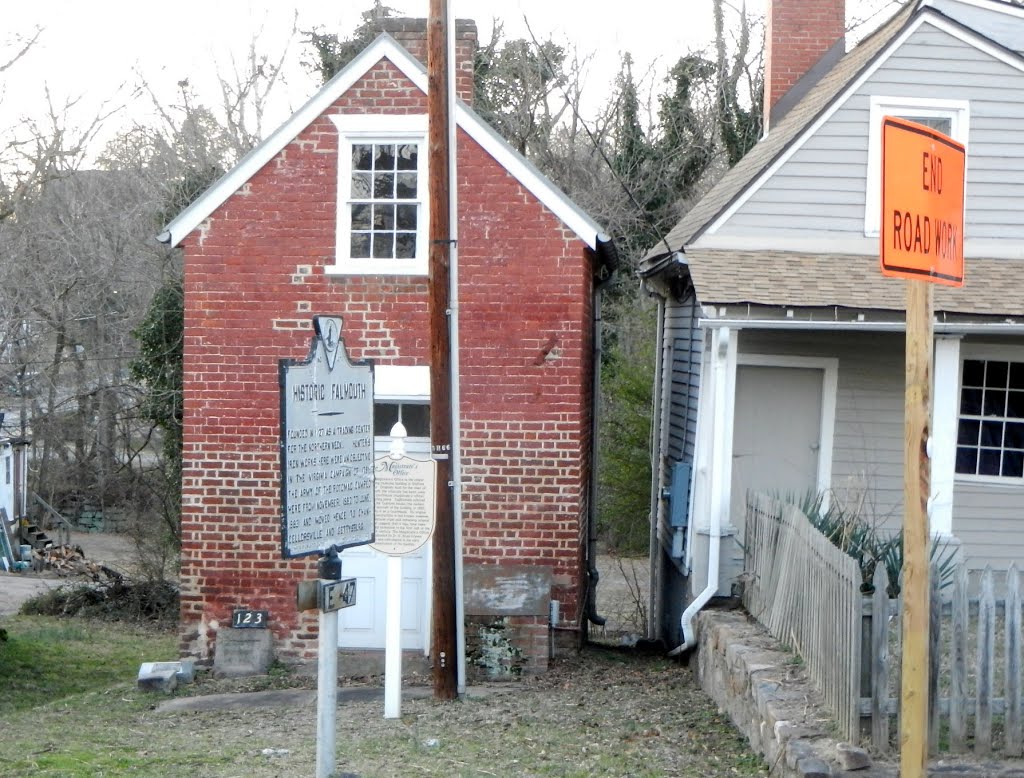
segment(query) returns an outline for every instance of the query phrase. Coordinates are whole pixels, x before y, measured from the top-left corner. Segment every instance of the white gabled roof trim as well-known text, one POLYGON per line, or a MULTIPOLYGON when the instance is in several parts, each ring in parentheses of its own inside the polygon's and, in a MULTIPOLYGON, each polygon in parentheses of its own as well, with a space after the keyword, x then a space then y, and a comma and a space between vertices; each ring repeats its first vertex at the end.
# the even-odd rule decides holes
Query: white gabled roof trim
POLYGON ((826 110, 794 139, 786 150, 750 184, 736 200, 713 221, 691 246, 698 248, 703 247, 701 237, 715 233, 758 191, 851 96, 925 23, 929 24, 1013 67, 1024 72, 1024 59, 1010 51, 992 43, 979 34, 972 34, 956 23, 928 8, 891 41, 867 68, 836 96, 826 110))
MULTIPOLYGON (((283 149, 381 59, 387 59, 423 92, 427 92, 427 75, 421 64, 387 34, 382 34, 354 59, 270 136, 251 151, 195 201, 170 222, 157 238, 161 241, 176 246, 283 149)), ((464 104, 457 102, 455 122, 587 245, 595 249, 600 227, 542 174, 464 104)))

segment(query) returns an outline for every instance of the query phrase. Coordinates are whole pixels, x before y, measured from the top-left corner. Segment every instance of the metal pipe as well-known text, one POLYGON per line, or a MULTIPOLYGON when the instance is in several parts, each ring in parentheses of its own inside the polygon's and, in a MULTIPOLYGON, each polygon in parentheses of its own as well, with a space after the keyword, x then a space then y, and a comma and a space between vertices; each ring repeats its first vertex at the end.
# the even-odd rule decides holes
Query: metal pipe
POLYGON ((450 228, 450 314, 449 318, 451 353, 451 390, 450 399, 452 414, 451 468, 453 483, 453 513, 455 556, 454 560, 457 684, 457 694, 462 698, 466 692, 464 573, 462 524, 460 445, 460 380, 459 335, 458 252, 458 185, 457 164, 458 154, 457 137, 455 71, 457 65, 455 57, 455 14, 447 14, 448 75, 448 117, 450 181, 453 185, 449 188, 450 228))
POLYGON ((598 473, 599 456, 598 437, 600 416, 599 407, 602 354, 602 290, 614 280, 618 256, 611 238, 603 234, 598 234, 595 239, 596 252, 610 271, 605 278, 595 283, 593 294, 593 339, 592 352, 593 356, 591 412, 591 463, 589 503, 587 513, 587 576, 586 615, 588 622, 602 627, 606 622, 606 618, 599 615, 596 608, 596 590, 600 577, 596 562, 598 537, 597 532, 598 473))
POLYGON ((677 656, 693 648, 697 642, 692 623, 697 614, 718 590, 719 576, 722 515, 726 505, 723 492, 725 485, 724 473, 726 465, 727 448, 721 436, 725 427, 728 371, 728 351, 730 347, 730 329, 723 328, 714 332, 714 390, 715 400, 713 430, 715 443, 712 462, 710 525, 707 583, 704 589, 683 612, 680 620, 683 642, 669 652, 668 656, 677 656))

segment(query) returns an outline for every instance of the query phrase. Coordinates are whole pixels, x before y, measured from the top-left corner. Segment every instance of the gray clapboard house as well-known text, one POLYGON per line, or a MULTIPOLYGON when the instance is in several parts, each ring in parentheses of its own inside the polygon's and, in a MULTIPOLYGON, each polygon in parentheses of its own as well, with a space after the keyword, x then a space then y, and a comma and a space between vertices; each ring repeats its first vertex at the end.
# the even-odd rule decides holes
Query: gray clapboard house
POLYGON ((775 0, 769 3, 766 80, 767 133, 709 192, 641 263, 644 283, 659 299, 660 320, 652 525, 652 613, 660 615, 651 629, 667 641, 690 640, 689 619, 714 594, 728 594, 741 569, 744 498, 749 489, 824 492, 884 528, 897 529, 902 521, 905 281, 881 276, 879 265, 880 129, 884 114, 930 124, 967 145, 964 287, 936 287, 930 524, 933 535, 958 543, 971 568, 1003 569, 1024 555, 1024 8, 993 0, 913 0, 847 53, 843 44, 843 0, 775 0), (830 28, 820 18, 829 7, 839 21, 830 28))

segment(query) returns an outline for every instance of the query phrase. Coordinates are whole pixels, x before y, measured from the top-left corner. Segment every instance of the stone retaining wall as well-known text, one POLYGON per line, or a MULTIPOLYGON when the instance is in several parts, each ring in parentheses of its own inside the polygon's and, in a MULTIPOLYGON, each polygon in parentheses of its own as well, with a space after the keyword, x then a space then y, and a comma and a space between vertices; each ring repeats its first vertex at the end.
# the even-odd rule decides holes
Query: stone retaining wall
POLYGON ((781 648, 777 641, 743 611, 704 610, 697 618, 698 641, 695 672, 702 687, 748 739, 753 749, 762 755, 772 770, 771 775, 783 778, 817 778, 821 776, 856 776, 860 778, 894 778, 898 772, 890 764, 875 764, 865 750, 837 740, 832 718, 822 705, 798 658, 781 648))

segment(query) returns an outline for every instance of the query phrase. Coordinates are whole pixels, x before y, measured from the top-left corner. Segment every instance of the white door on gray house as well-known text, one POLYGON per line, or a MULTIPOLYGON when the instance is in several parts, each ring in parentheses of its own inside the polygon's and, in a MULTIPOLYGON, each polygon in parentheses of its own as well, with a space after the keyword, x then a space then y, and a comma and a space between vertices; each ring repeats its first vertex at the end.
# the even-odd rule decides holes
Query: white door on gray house
POLYGON ((742 526, 747 492, 760 490, 799 496, 817 488, 820 447, 824 370, 813 368, 739 364, 737 368, 736 383, 732 473, 731 515, 738 526, 742 526))

